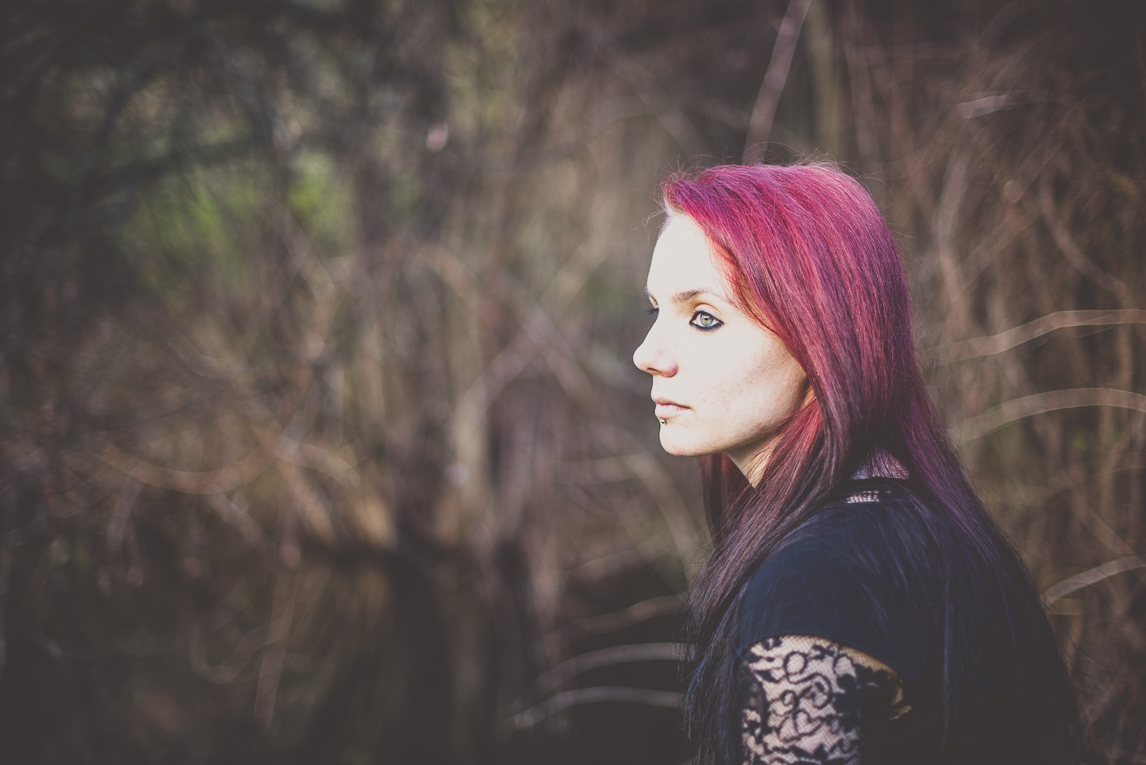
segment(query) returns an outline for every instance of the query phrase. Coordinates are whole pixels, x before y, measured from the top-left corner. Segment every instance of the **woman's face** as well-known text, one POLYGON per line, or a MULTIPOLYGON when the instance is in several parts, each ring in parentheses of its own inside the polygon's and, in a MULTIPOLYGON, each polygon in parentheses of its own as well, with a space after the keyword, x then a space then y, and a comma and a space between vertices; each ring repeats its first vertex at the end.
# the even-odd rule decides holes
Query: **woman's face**
POLYGON ((652 394, 657 418, 662 422, 660 434, 661 445, 672 455, 694 456, 725 452, 752 483, 761 474, 770 445, 781 424, 803 404, 810 391, 805 373, 780 340, 734 304, 705 234, 689 217, 679 214, 671 216, 655 247, 647 282, 647 292, 656 320, 632 359, 638 368, 653 375, 652 394))

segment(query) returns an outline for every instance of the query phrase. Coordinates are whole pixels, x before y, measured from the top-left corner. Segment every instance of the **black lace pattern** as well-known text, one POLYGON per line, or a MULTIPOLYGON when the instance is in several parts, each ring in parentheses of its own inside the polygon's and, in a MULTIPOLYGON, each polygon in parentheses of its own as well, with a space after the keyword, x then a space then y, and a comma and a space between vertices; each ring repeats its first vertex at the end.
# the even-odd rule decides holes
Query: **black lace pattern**
POLYGON ((752 646, 747 659, 741 662, 739 689, 743 759, 745 765, 859 765, 863 760, 867 735, 876 725, 907 713, 900 680, 896 672, 866 654, 827 640, 806 636, 784 636, 766 639, 752 646))

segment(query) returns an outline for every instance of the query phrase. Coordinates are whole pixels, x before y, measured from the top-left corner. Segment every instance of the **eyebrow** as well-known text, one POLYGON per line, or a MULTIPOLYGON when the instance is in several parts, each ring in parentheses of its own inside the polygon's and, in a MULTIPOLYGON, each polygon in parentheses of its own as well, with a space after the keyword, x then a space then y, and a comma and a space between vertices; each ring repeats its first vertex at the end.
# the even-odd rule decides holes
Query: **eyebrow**
MULTIPOLYGON (((703 288, 686 290, 675 293, 670 299, 673 304, 681 304, 689 302, 702 295, 708 295, 724 300, 722 294, 713 288, 701 287, 703 288)), ((646 288, 645 293, 650 300, 653 298, 646 288)))

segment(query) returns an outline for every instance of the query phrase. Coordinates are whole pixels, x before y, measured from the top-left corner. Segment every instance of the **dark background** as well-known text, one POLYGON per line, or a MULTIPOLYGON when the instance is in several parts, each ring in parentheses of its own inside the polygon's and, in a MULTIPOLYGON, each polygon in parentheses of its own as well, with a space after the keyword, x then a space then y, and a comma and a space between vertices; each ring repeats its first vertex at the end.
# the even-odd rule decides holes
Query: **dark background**
POLYGON ((3 763, 677 763, 684 757, 676 708, 678 607, 704 546, 695 464, 660 452, 646 378, 628 360, 647 327, 641 288, 657 227, 655 186, 665 170, 751 158, 833 158, 865 181, 901 240, 917 306, 918 344, 934 391, 977 485, 1047 592, 1085 710, 1091 763, 1146 762, 1146 590, 1143 586, 1146 506, 1146 43, 1141 2, 909 0, 584 0, 14 0, 0 10, 0 753, 3 763), (786 72, 782 29, 797 33, 786 72))

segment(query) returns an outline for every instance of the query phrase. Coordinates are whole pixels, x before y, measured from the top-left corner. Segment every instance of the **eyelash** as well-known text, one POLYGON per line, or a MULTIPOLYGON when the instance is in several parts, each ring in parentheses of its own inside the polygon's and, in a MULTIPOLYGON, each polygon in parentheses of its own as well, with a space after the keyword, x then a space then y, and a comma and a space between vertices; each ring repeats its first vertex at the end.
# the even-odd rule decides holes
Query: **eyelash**
MULTIPOLYGON (((693 314, 689 322, 691 326, 703 332, 713 331, 723 325, 724 323, 706 311, 700 310, 696 310, 693 314), (714 324, 707 327, 701 326, 696 323, 697 317, 702 315, 708 317, 713 320, 714 324)), ((650 306, 644 311, 647 315, 655 319, 659 314, 659 306, 650 306)))
POLYGON ((723 323, 713 315, 703 310, 696 310, 689 321, 689 325, 703 332, 707 332, 712 331, 720 327, 723 323), (696 323, 699 316, 704 316, 710 318, 714 323, 710 326, 701 326, 696 323))

